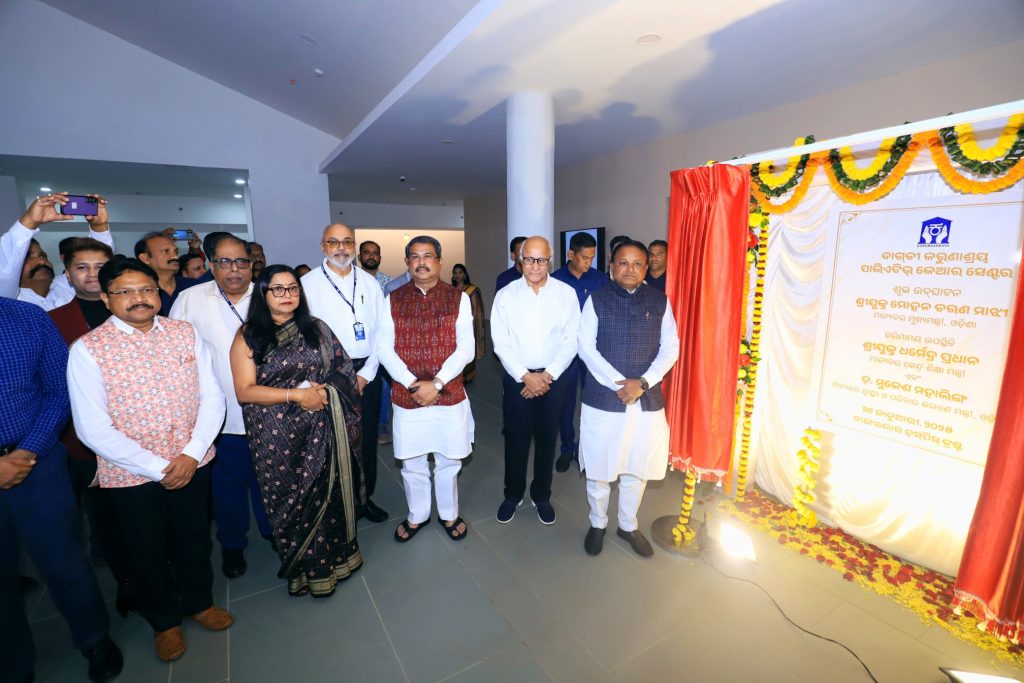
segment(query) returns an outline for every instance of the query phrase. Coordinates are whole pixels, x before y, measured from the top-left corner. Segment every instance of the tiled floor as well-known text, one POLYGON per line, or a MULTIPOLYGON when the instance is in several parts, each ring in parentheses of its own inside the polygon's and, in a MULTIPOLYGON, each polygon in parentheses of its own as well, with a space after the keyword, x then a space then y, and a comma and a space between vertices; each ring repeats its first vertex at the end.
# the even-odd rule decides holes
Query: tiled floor
MULTIPOLYGON (((575 469, 555 477, 553 501, 559 518, 554 527, 541 526, 531 506, 522 507, 511 524, 498 525, 493 517, 501 498, 503 472, 498 364, 485 360, 470 394, 477 425, 476 448, 461 474, 461 512, 470 523, 470 537, 456 545, 434 523, 408 545, 395 544, 391 533, 406 511, 396 462, 382 449, 383 472, 375 500, 393 515, 387 523, 359 526, 365 567, 328 599, 290 598, 276 574, 276 557, 262 541, 249 548, 249 573, 229 583, 217 571, 216 598, 236 615, 236 623, 226 634, 205 633, 194 624, 185 624, 188 652, 171 666, 154 657, 151 633, 141 617, 113 618, 113 633, 127 660, 120 681, 198 683, 284 681, 408 682, 683 682, 857 683, 870 680, 857 662, 837 646, 805 635, 786 622, 756 587, 723 578, 704 563, 657 551, 652 559, 639 559, 611 532, 600 557, 587 557, 581 545, 588 526, 584 483, 575 469)), ((712 561, 723 570, 761 583, 798 624, 843 642, 859 654, 882 683, 943 683, 940 665, 1024 678, 1024 672, 919 620, 914 614, 755 534, 759 565, 738 565, 717 556, 712 561)), ((30 597, 29 607, 38 650, 37 681, 85 681, 84 660, 70 648, 67 630, 44 591, 30 597)), ((675 513, 681 493, 680 476, 650 485, 641 513, 642 529, 658 516, 675 513)), ((109 573, 98 571, 105 592, 113 593, 109 573)))

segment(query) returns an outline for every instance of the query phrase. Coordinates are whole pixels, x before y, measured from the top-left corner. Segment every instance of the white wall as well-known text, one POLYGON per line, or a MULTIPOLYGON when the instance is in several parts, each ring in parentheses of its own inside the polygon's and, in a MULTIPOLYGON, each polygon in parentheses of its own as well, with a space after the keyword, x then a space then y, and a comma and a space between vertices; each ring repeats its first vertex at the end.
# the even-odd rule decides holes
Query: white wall
POLYGON ((462 202, 445 206, 381 203, 331 202, 331 221, 344 223, 354 228, 363 227, 377 227, 396 226, 413 229, 420 228, 463 228, 464 224, 462 202))
MULTIPOLYGON (((800 102, 629 149, 558 171, 555 180, 555 231, 598 225, 607 226, 607 238, 623 233, 646 242, 666 236, 670 171, 789 145, 795 138, 812 133, 820 140, 1017 100, 1024 92, 1020 66, 1024 61, 1024 40, 813 97, 800 102)), ((502 191, 464 200, 467 254, 475 278, 486 284, 507 266, 506 194, 502 191)), ((489 308, 493 286, 483 287, 489 308)))
POLYGON ((73 158, 248 169, 254 237, 265 246, 269 260, 295 263, 316 257, 320 231, 329 219, 327 177, 318 173, 318 163, 336 147, 340 140, 35 0, 4 0, 0 5, 0 77, 4 105, 0 110, 0 154, 73 158))
POLYGON ((450 283, 452 266, 457 263, 466 264, 472 278, 474 274, 472 269, 466 262, 464 233, 461 229, 423 228, 359 228, 355 230, 357 242, 361 243, 367 240, 380 244, 382 259, 380 270, 394 277, 405 272, 404 252, 405 246, 410 239, 419 235, 428 235, 438 240, 442 248, 441 279, 450 283))

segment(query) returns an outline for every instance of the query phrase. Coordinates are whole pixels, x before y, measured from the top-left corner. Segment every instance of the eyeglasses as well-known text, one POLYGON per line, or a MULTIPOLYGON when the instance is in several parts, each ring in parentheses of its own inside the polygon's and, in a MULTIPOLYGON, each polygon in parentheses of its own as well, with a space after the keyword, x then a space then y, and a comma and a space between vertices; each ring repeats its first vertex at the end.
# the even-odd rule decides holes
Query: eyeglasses
POLYGON ((340 241, 332 238, 332 239, 323 240, 321 244, 331 251, 337 250, 339 247, 343 246, 347 249, 351 249, 355 247, 355 243, 354 239, 348 238, 340 241))
POLYGON ((222 258, 220 259, 211 259, 211 263, 223 269, 231 269, 233 266, 239 270, 248 270, 251 266, 252 260, 247 258, 238 258, 236 259, 222 258))
POLYGON ((139 288, 127 288, 108 292, 108 295, 118 297, 126 297, 134 295, 141 295, 145 297, 156 295, 158 291, 156 287, 143 287, 139 288))
POLYGON ((421 262, 430 263, 434 261, 439 257, 431 253, 427 253, 425 254, 411 254, 407 259, 414 262, 418 261, 421 262))
POLYGON ((551 258, 541 257, 536 258, 527 256, 521 258, 522 262, 526 265, 535 265, 546 266, 551 260, 551 258))
POLYGON ((290 297, 299 295, 301 288, 297 283, 289 286, 277 285, 269 287, 268 290, 277 298, 283 298, 286 294, 290 297))

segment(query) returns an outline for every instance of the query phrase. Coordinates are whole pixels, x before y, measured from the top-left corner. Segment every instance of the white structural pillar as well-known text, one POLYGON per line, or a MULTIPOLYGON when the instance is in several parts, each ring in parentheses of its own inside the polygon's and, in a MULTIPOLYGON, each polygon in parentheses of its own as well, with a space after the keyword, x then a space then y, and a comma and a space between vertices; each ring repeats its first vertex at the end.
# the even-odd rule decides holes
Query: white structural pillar
POLYGON ((521 92, 508 98, 506 111, 507 127, 507 228, 509 241, 517 236, 539 235, 548 239, 555 251, 559 248, 554 241, 554 127, 552 98, 547 92, 521 92))

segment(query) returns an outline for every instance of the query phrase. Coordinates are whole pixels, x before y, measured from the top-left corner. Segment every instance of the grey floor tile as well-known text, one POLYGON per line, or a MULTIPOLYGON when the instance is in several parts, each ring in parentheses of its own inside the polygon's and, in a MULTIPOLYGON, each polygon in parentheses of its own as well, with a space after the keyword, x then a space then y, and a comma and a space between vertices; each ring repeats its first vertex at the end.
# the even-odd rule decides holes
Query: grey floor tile
POLYGON ((459 673, 443 679, 444 683, 539 683, 553 680, 537 661, 526 646, 520 643, 514 643, 512 647, 489 658, 459 673))
POLYGON ((309 683, 345 681, 406 681, 401 668, 361 576, 357 575, 340 585, 332 598, 290 597, 283 585, 277 589, 232 602, 232 609, 237 621, 230 631, 230 673, 232 681, 303 681, 309 683))

